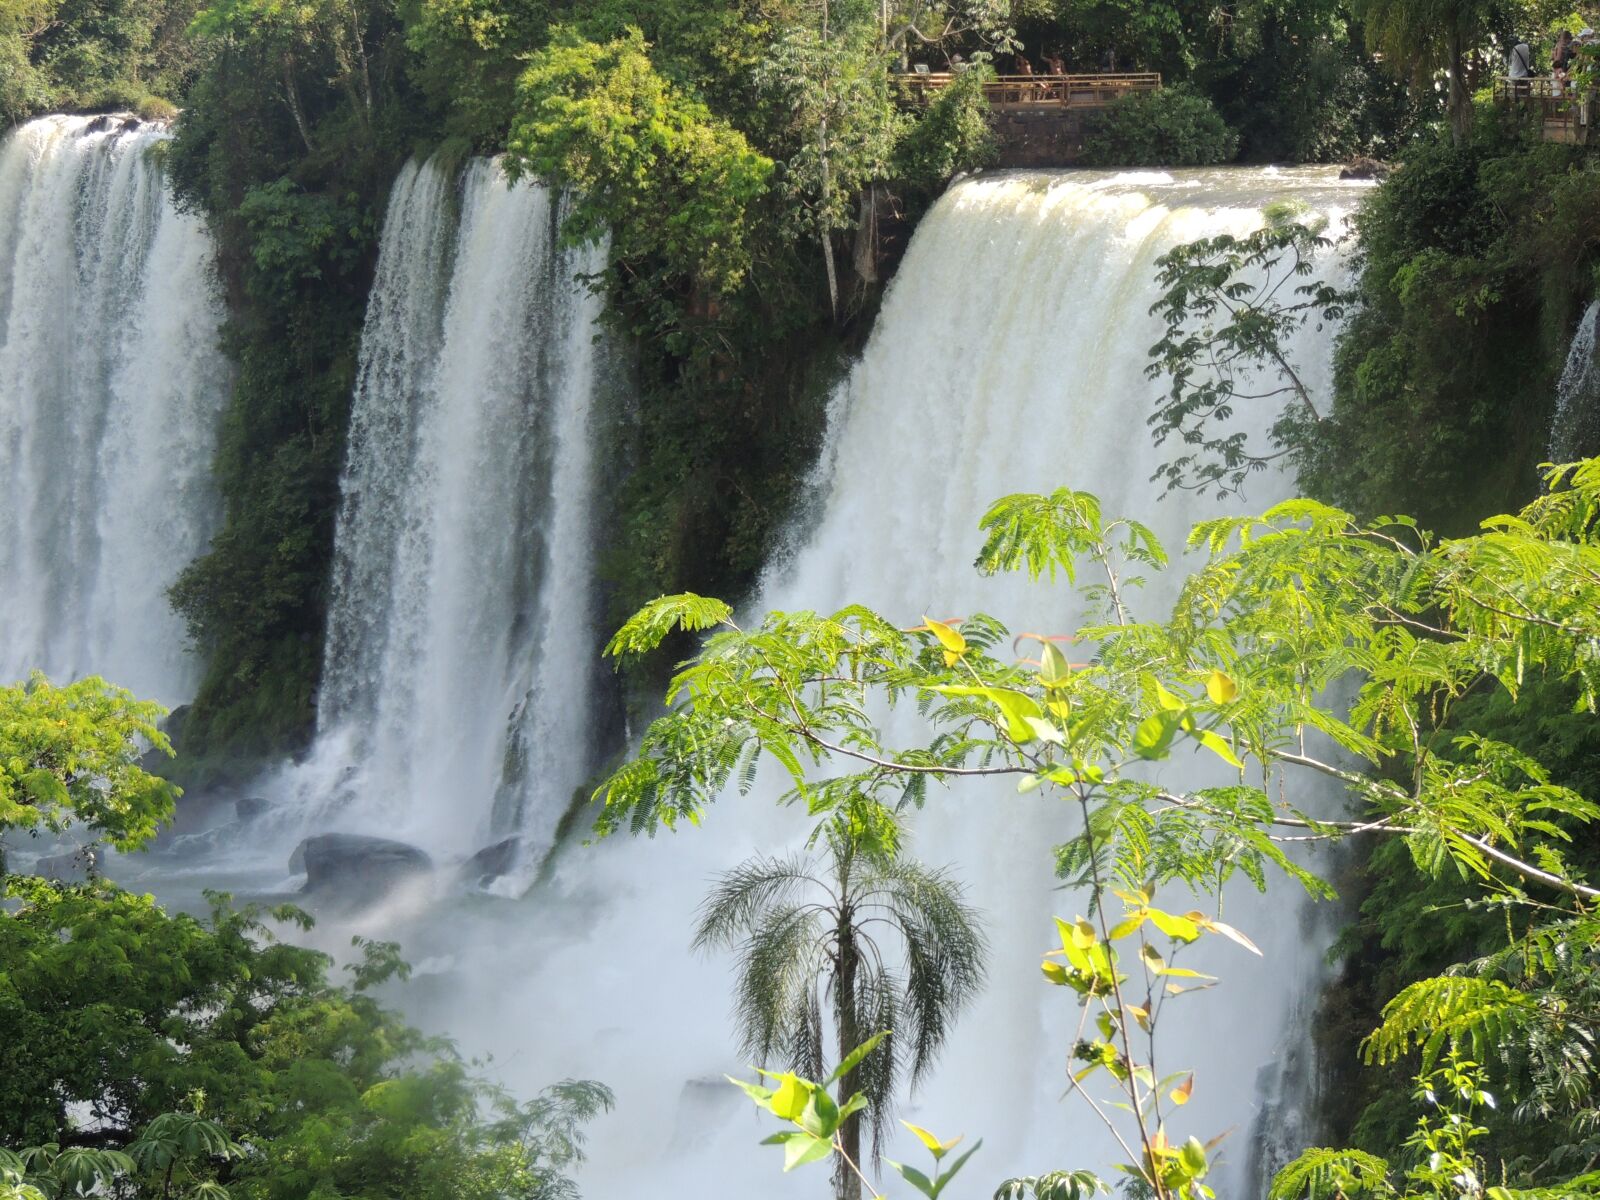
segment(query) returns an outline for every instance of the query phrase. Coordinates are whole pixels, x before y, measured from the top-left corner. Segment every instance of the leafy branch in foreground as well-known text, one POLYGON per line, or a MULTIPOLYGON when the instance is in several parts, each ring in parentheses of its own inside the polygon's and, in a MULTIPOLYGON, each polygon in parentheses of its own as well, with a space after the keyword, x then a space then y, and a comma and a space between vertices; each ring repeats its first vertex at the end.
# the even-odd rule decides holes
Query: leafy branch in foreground
MULTIPOLYGON (((770 1136, 762 1142, 785 1147, 784 1171, 837 1156, 836 1193, 859 1195, 863 1183, 875 1200, 882 1200, 847 1144, 846 1125, 870 1105, 863 1092, 853 1092, 837 1104, 827 1089, 854 1076, 890 1033, 884 1030, 850 1051, 830 1076, 820 1084, 790 1072, 781 1075, 758 1069, 760 1076, 777 1081, 776 1088, 729 1078, 759 1107, 795 1127, 770 1136)), ((934 1161, 931 1175, 907 1164, 890 1161, 890 1166, 928 1200, 936 1200, 981 1146, 978 1141, 946 1165, 943 1161, 963 1138, 942 1141, 924 1128, 902 1122, 929 1151, 934 1161)))
MULTIPOLYGON (((1452 732, 1451 713, 1467 695, 1496 689, 1515 699, 1529 670, 1566 683, 1592 713, 1600 679, 1600 460, 1550 470, 1548 495, 1470 537, 1440 541, 1400 516, 1367 522, 1311 500, 1286 501, 1258 517, 1223 518, 1195 526, 1186 545, 1205 562, 1184 580, 1170 612, 1142 612, 1141 574, 1169 569, 1166 549, 1137 522, 1105 519, 1095 498, 1075 491, 1004 497, 986 515, 979 569, 1066 580, 1092 619, 1075 630, 1013 633, 990 615, 924 617, 912 626, 856 605, 829 614, 776 612, 748 629, 714 601, 674 596, 647 607, 613 639, 611 654, 649 653, 675 627, 716 625, 669 686, 669 713, 652 724, 637 754, 598 789, 601 832, 694 822, 726 790, 748 791, 764 761, 788 778, 782 797, 819 820, 888 836, 927 799, 930 784, 1008 777, 1021 792, 1061 798, 1079 812, 1078 832, 1054 850, 1059 874, 1086 889, 1087 916, 1061 926, 1063 963, 1046 962, 1047 978, 1076 990, 1098 1038, 1082 1037, 1074 1052, 1083 1070, 1107 1072, 1125 1115, 1077 1089, 1124 1144, 1129 1174, 1156 1198, 1207 1196, 1208 1145, 1167 1134, 1168 1117, 1187 1104, 1195 1083, 1157 1070, 1152 1024, 1176 974, 1172 956, 1207 931, 1249 944, 1219 921, 1221 889, 1237 874, 1264 888, 1270 871, 1287 875, 1316 896, 1331 890, 1290 856, 1290 845, 1364 835, 1401 839, 1425 872, 1453 871, 1505 903, 1535 906, 1543 929, 1584 914, 1600 890, 1571 866, 1563 849, 1600 806, 1553 781, 1539 762, 1495 740, 1452 732), (1211 898, 1181 916, 1153 904, 1168 884, 1211 898), (881 714, 911 707, 923 726, 907 745, 895 741, 881 714), (1354 809, 1340 820, 1312 809, 1311 797, 1340 788, 1354 809), (1137 768, 1187 752, 1156 783, 1137 768), (1119 963, 1117 942, 1136 948, 1141 976, 1119 963)), ((1435 1004, 1435 1016, 1381 1033, 1375 1053, 1421 1039, 1450 1066, 1476 1018, 1435 1004)), ((1560 1041, 1548 1004, 1496 1010, 1560 1041)))

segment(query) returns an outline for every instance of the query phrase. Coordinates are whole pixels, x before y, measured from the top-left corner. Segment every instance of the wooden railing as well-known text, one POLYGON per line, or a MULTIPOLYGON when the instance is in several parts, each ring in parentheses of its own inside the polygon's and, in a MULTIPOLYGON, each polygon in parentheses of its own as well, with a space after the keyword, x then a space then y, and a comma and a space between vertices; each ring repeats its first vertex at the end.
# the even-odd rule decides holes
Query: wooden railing
MULTIPOLYGON (((1000 76, 984 83, 983 92, 993 106, 1048 105, 1058 107, 1102 107, 1129 95, 1157 91, 1163 86, 1161 74, 1153 72, 1080 75, 1051 75, 1047 74, 1000 76)), ((955 80, 957 76, 951 73, 900 74, 896 78, 915 98, 926 99, 955 80)))
POLYGON ((1516 79, 1501 76, 1494 81, 1494 97, 1497 104, 1519 106, 1540 115, 1543 140, 1573 144, 1588 144, 1590 140, 1590 124, 1594 106, 1591 98, 1580 94, 1572 85, 1547 76, 1516 79))

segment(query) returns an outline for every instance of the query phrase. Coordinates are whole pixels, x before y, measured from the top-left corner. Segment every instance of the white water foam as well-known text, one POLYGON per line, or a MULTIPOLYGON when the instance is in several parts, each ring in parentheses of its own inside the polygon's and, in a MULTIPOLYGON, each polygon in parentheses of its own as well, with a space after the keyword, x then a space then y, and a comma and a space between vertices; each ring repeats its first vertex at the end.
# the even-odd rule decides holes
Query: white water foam
POLYGON ((471 852, 492 837, 523 836, 530 864, 540 859, 575 788, 588 773, 595 624, 592 515, 595 483, 592 423, 598 374, 596 339, 599 302, 580 278, 604 262, 600 247, 567 251, 558 246, 559 199, 548 189, 529 182, 509 185, 497 162, 476 159, 460 174, 433 161, 406 166, 392 193, 365 329, 336 540, 333 589, 316 744, 308 760, 268 783, 297 830, 340 829, 413 841, 444 857, 471 852))
POLYGON ((0 143, 0 620, 0 679, 12 680, 38 668, 60 681, 93 673, 172 705, 191 697, 199 670, 165 593, 184 565, 203 551, 221 513, 211 474, 219 414, 230 383, 217 338, 222 315, 210 240, 200 219, 175 210, 154 154, 166 131, 130 118, 54 116, 27 123, 0 143))

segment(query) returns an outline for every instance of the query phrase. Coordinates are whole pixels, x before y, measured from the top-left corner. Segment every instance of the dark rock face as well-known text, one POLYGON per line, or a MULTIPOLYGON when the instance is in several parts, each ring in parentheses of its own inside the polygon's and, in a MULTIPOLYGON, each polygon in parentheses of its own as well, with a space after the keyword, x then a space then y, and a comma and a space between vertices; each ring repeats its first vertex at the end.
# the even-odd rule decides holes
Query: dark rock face
POLYGON ((459 875, 464 883, 482 886, 510 872, 516 865, 522 850, 522 838, 511 837, 481 849, 463 864, 459 875))
POLYGON ((307 877, 302 893, 332 896, 355 902, 374 900, 402 885, 425 877, 432 872, 432 861, 426 853, 407 844, 371 836, 336 833, 313 836, 300 843, 290 860, 290 871, 303 869, 307 877))
POLYGON ((246 797, 235 800, 235 810, 237 819, 242 822, 251 821, 267 812, 270 807, 269 801, 260 797, 246 797))
POLYGON ((1390 173, 1390 167, 1376 160, 1368 158, 1359 158, 1352 161, 1340 170, 1340 180, 1381 180, 1390 173))
POLYGON ((41 858, 34 865, 34 874, 58 883, 69 884, 83 882, 91 878, 97 862, 97 855, 94 846, 83 846, 75 850, 41 858))

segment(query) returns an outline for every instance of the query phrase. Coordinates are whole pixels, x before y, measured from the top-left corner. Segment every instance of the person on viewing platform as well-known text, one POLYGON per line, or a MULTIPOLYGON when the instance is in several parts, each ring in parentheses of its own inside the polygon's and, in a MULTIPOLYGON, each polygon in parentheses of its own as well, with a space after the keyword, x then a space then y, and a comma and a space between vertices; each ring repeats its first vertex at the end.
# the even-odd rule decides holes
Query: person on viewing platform
POLYGON ((1573 54, 1573 36, 1570 30, 1563 29, 1559 35, 1552 54, 1552 63, 1554 71, 1558 76, 1564 76, 1570 67, 1573 54))
POLYGON ((1513 82, 1513 89, 1516 94, 1525 95, 1530 91, 1528 81, 1533 75, 1532 66, 1531 49, 1526 39, 1518 38, 1512 48, 1508 57, 1507 75, 1513 82))
POLYGON ((1047 75, 1062 76, 1066 74, 1063 52, 1058 49, 1054 55, 1047 55, 1044 59, 1047 75))

